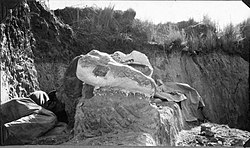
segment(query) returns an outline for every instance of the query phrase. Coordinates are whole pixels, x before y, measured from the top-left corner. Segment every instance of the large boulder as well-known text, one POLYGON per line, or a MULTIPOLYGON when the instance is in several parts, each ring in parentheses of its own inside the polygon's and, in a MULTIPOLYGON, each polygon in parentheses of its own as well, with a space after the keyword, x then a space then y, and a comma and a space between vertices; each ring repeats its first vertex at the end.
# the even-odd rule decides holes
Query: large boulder
MULTIPOLYGON (((108 141, 98 141, 103 143, 100 144, 110 144, 114 143, 115 137, 121 140, 116 144, 122 143, 120 144, 139 145, 156 145, 156 141, 158 141, 158 132, 160 132, 160 126, 159 113, 155 107, 151 106, 149 102, 149 98, 143 95, 138 93, 136 94, 123 92, 118 90, 112 89, 107 87, 96 90, 93 98, 87 100, 83 99, 78 104, 75 118, 76 122, 74 128, 76 138, 92 138, 101 136, 105 136, 107 133, 112 139, 108 141), (144 143, 144 138, 140 139, 139 137, 144 135, 148 135, 144 137, 151 139, 144 143), (134 138, 127 138, 133 135, 134 138), (135 142, 139 139, 140 142, 135 142)), ((90 139, 90 143, 86 144, 93 144, 90 139)))
POLYGON ((153 79, 152 78, 145 75, 141 72, 128 65, 121 64, 117 62, 108 54, 100 52, 96 50, 92 50, 92 51, 85 55, 82 55, 78 61, 76 75, 79 79, 88 84, 95 86, 96 88, 100 87, 104 87, 106 86, 119 88, 126 91, 143 93, 144 94, 149 96, 153 96, 155 92, 155 84, 153 79))
POLYGON ((94 90, 94 97, 87 99, 82 98, 77 105, 76 111, 74 131, 75 137, 72 142, 77 145, 115 145, 138 146, 174 145, 175 141, 175 138, 180 130, 184 128, 184 124, 179 106, 175 102, 162 104, 158 106, 150 104, 148 96, 138 93, 128 93, 115 89, 113 89, 106 87, 94 90))
POLYGON ((71 63, 65 74, 65 79, 64 84, 60 92, 60 98, 64 100, 65 104, 70 120, 71 128, 74 122, 74 138, 65 144, 88 145, 120 145, 141 146, 174 145, 177 134, 186 126, 186 121, 192 121, 197 120, 196 110, 198 109, 200 101, 203 105, 203 103, 199 94, 195 89, 186 84, 178 83, 168 83, 161 86, 150 77, 152 70, 148 75, 144 73, 144 70, 135 68, 129 65, 129 63, 136 63, 149 67, 151 66, 146 56, 142 53, 135 51, 127 55, 120 52, 116 52, 110 55, 96 50, 93 50, 87 54, 76 57, 71 63), (179 99, 176 93, 185 99, 179 99), (159 92, 160 88, 164 92, 159 92))
MULTIPOLYGON (((151 96, 154 94, 154 83, 153 79, 145 75, 141 72, 127 65, 116 62, 112 55, 107 55, 109 54, 98 52, 100 51, 93 50, 88 54, 75 57, 69 65, 64 75, 63 80, 62 86, 58 89, 58 97, 65 105, 65 109, 67 113, 69 120, 69 126, 73 127, 75 119, 75 114, 76 106, 80 98, 88 99, 93 97, 93 91, 94 87, 107 86, 115 85, 118 86, 124 90, 128 90, 136 92, 139 91, 139 92, 143 91, 146 95, 147 94, 151 96), (109 80, 113 78, 113 75, 119 79, 115 79, 109 85, 110 81, 105 81, 108 77, 109 80), (119 72, 115 69, 121 70, 119 74, 112 72, 119 72), (127 77, 125 76, 129 76, 121 81, 123 77, 127 77), (99 80, 103 80, 101 85, 99 80), (146 85, 143 87, 139 86, 141 85, 146 85), (87 71, 88 67, 91 69, 87 71), (109 70, 112 71, 107 74, 109 70), (95 58, 97 60, 94 62, 95 58), (141 83, 138 85, 137 83, 141 83), (95 80, 93 79, 98 78, 95 80)), ((145 63, 140 64, 146 64, 145 63)))
MULTIPOLYGON (((76 77, 84 83, 94 87, 93 93, 93 97, 85 97, 87 91, 83 91, 80 99, 76 107, 74 130, 75 138, 69 142, 70 144, 87 145, 122 145, 141 146, 174 145, 175 141, 175 138, 180 130, 184 128, 184 121, 180 107, 174 102, 164 102, 152 103, 151 101, 155 95, 156 85, 154 81, 151 77, 147 76, 140 71, 132 67, 114 59, 111 55, 94 50, 85 55, 81 55, 78 60, 76 71, 76 77)), ((135 61, 139 61, 135 56, 135 61)))

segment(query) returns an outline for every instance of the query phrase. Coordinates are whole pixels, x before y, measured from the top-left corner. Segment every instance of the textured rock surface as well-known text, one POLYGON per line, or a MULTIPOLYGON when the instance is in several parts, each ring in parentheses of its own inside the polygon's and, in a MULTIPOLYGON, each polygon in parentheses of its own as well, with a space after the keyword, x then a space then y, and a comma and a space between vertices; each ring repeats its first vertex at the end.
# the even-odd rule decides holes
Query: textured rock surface
POLYGON ((16 97, 25 96, 29 93, 34 91, 34 89, 39 89, 37 78, 37 73, 34 65, 33 54, 32 49, 34 45, 34 40, 33 35, 30 31, 30 27, 29 20, 27 16, 29 12, 29 7, 25 2, 21 2, 18 7, 14 8, 12 12, 0 26, 0 34, 1 62, 0 60, 1 66, 1 103, 5 102, 11 98, 16 97))
MULTIPOLYGON (((170 102, 151 104, 151 99, 155 93, 155 82, 149 77, 148 77, 139 71, 129 66, 117 62, 108 54, 93 50, 90 53, 76 57, 72 62, 65 75, 65 76, 70 75, 76 78, 76 77, 85 83, 95 87, 91 96, 90 94, 91 90, 86 87, 83 87, 82 92, 82 96, 79 101, 75 98, 78 103, 76 107, 74 130, 75 139, 67 144, 92 145, 136 145, 141 146, 170 145, 174 145, 176 136, 180 130, 184 128, 184 123, 182 113, 179 107, 176 103, 170 102)), ((78 91, 81 90, 78 86, 78 91)))
MULTIPOLYGON (((250 114, 249 108, 250 108, 248 96, 249 63, 241 58, 240 56, 217 52, 200 55, 191 56, 185 53, 174 53, 166 54, 165 50, 162 46, 158 45, 142 44, 138 42, 118 42, 118 40, 113 41, 108 38, 104 38, 100 36, 92 36, 84 34, 76 36, 80 40, 75 40, 71 29, 58 20, 52 13, 48 13, 39 6, 33 7, 32 5, 31 11, 36 13, 31 21, 32 31, 37 41, 37 50, 35 50, 34 54, 38 61, 46 60, 50 62, 56 59, 61 59, 68 62, 77 55, 85 54, 94 47, 99 50, 109 52, 115 51, 118 49, 127 53, 136 50, 145 53, 154 69, 153 78, 160 78, 165 82, 170 82, 174 81, 179 82, 186 83, 197 89, 206 104, 205 111, 210 121, 218 123, 223 123, 238 128, 247 129, 245 121, 249 124, 250 114), (46 31, 42 32, 43 25, 46 31)), ((76 19, 68 17, 71 13, 71 10, 68 12, 65 8, 65 12, 58 10, 57 13, 67 24, 76 19)), ((93 11, 87 8, 80 12, 80 16, 85 16, 93 11)), ((202 25, 198 25, 197 35, 207 30, 202 30, 202 25)), ((41 82, 53 85, 40 77, 41 82)), ((42 68, 39 68, 39 72, 46 74, 42 68)), ((46 89, 46 84, 41 84, 42 89, 46 89)), ((245 31, 244 36, 248 36, 246 27, 245 31)), ((245 47, 249 47, 247 43, 245 47)), ((76 15, 76 10, 73 11, 76 15)))
POLYGON ((230 128, 226 125, 221 125, 210 123, 206 123, 199 126, 195 127, 189 130, 185 130, 181 131, 177 137, 176 146, 214 146, 219 147, 228 146, 233 146, 242 147, 249 138, 250 140, 250 133, 246 131, 238 130, 239 129, 230 128), (206 129, 206 133, 205 134, 201 131, 205 131, 203 129, 204 126, 209 128, 210 129, 206 129), (212 133, 214 134, 208 134, 208 132, 212 133))
POLYGON ((191 57, 187 55, 179 53, 169 55, 168 57, 163 55, 162 53, 157 53, 152 56, 149 55, 150 62, 153 64, 154 72, 153 76, 155 79, 159 78, 165 82, 181 82, 186 83, 195 88, 196 88, 199 93, 203 99, 206 106, 204 108, 205 116, 212 122, 226 124, 230 126, 249 130, 249 112, 250 114, 249 105, 249 63, 238 56, 231 56, 220 53, 213 53, 205 55, 199 56, 191 57))
MULTIPOLYGON (((205 111, 206 115, 211 122, 224 123, 237 128, 247 129, 249 124, 249 98, 248 90, 249 74, 248 69, 250 64, 237 55, 229 55, 217 52, 204 55, 191 56, 184 53, 172 53, 167 55, 163 47, 156 45, 143 44, 135 42, 118 42, 118 40, 113 41, 109 38, 79 34, 75 37, 71 28, 58 20, 52 13, 47 11, 38 3, 34 1, 29 1, 27 6, 24 2, 18 9, 26 11, 14 10, 11 16, 1 27, 1 101, 5 101, 10 97, 17 95, 17 91, 24 90, 28 93, 35 89, 39 89, 36 72, 33 59, 35 60, 38 72, 38 78, 42 90, 48 91, 55 88, 59 90, 60 99, 65 103, 67 112, 71 122, 71 128, 74 124, 75 108, 79 99, 87 101, 90 106, 92 97, 93 86, 83 84, 75 75, 76 68, 71 64, 70 68, 65 72, 65 76, 62 80, 62 74, 71 59, 77 55, 84 54, 91 50, 93 46, 102 51, 111 52, 119 49, 128 53, 134 50, 141 51, 147 55, 155 71, 153 77, 162 79, 165 82, 175 81, 186 83, 197 89, 206 104, 205 111), (32 13, 27 18, 28 4, 32 13), (48 63, 57 63, 51 65, 48 63), (18 85, 21 81, 21 87, 18 85)), ((158 133, 159 137, 164 137, 164 139, 159 139, 150 133, 130 131, 125 134, 119 132, 115 137, 113 133, 108 133, 98 137, 90 138, 86 135, 77 134, 80 141, 83 145, 90 144, 105 144, 109 144, 120 145, 118 144, 129 145, 130 141, 134 141, 133 145, 157 145, 161 143, 173 144, 175 135, 182 127, 181 117, 177 104, 167 104, 166 106, 160 105, 154 109, 160 116, 156 122, 163 126, 158 127, 162 133, 158 133), (172 118, 177 116, 179 118, 172 118)), ((80 115, 86 113, 78 109, 80 115)))
POLYGON ((145 75, 139 71, 129 66, 116 62, 109 54, 97 51, 98 50, 92 50, 92 51, 85 55, 83 55, 79 58, 76 72, 77 78, 86 83, 96 87, 114 87, 122 89, 126 91, 143 93, 144 94, 149 96, 153 96, 155 92, 155 87, 154 82, 152 78, 145 75))
POLYGON ((120 63, 125 64, 131 66, 136 69, 140 71, 144 74, 151 77, 153 73, 153 68, 149 61, 148 57, 144 54, 138 51, 135 51, 135 50, 128 54, 127 55, 119 51, 114 52, 111 56, 114 60, 120 63))
POLYGON ((79 44, 74 41, 73 36, 73 32, 71 28, 67 25, 63 23, 49 11, 43 6, 38 2, 37 2, 33 0, 27 2, 30 7, 30 11, 32 12, 30 16, 31 31, 34 35, 34 37, 36 40, 36 47, 34 51, 35 59, 36 63, 45 62, 50 62, 52 63, 60 61, 60 62, 68 64, 76 55, 80 55, 82 51, 78 51, 79 47, 78 48, 79 44))
POLYGON ((40 88, 44 91, 48 93, 49 92, 52 90, 56 90, 60 88, 63 84, 63 78, 66 71, 69 65, 64 63, 57 63, 59 62, 54 63, 44 62, 45 63, 40 62, 39 63, 35 63, 35 67, 38 73, 37 72, 37 77, 39 84, 40 88))
POLYGON ((163 100, 171 101, 180 103, 181 109, 183 115, 183 119, 186 121, 191 122, 199 120, 197 119, 204 120, 201 110, 199 110, 199 108, 203 108, 205 105, 202 98, 196 90, 188 85, 188 84, 172 82, 168 82, 164 84, 160 81, 162 80, 156 80, 161 82, 160 85, 157 86, 156 90, 155 97, 161 98, 163 100))
POLYGON ((182 120, 180 109, 178 105, 174 103, 161 104, 159 108, 155 105, 151 105, 148 97, 138 93, 129 93, 127 94, 119 90, 107 88, 104 87, 94 91, 94 96, 90 99, 86 99, 82 98, 77 105, 76 111, 74 131, 75 137, 69 144, 88 145, 128 145, 132 146, 159 145, 173 145, 178 132, 184 127, 184 123, 182 120))
POLYGON ((172 146, 176 145, 175 144, 178 133, 183 129, 187 128, 187 125, 183 117, 182 112, 178 104, 173 102, 160 102, 162 103, 157 103, 158 110, 160 114, 160 120, 163 125, 164 125, 163 128, 165 129, 162 129, 166 135, 162 135, 164 138, 160 140, 163 140, 162 143, 167 143, 171 145, 172 146))
POLYGON ((72 61, 64 74, 62 86, 59 88, 58 93, 58 99, 62 101, 65 105, 65 111, 67 112, 69 123, 70 126, 73 127, 74 122, 75 108, 78 102, 78 100, 82 95, 83 82, 79 80, 76 76, 76 70, 78 59, 81 57, 79 56, 75 58, 72 61))

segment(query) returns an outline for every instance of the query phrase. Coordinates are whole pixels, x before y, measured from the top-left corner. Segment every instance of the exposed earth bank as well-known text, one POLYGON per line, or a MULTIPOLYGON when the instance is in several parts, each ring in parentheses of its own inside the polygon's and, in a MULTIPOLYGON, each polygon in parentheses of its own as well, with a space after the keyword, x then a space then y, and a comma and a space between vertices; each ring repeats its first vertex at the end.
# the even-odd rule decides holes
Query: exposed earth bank
MULTIPOLYGON (((125 39, 120 39, 110 36, 105 38, 103 35, 93 35, 85 33, 78 33, 80 30, 76 30, 70 42, 77 42, 75 44, 74 53, 71 49, 71 44, 66 44, 66 49, 73 54, 66 55, 68 57, 74 55, 76 56, 88 53, 91 49, 95 48, 101 51, 106 52, 111 54, 115 51, 121 51, 127 54, 135 50, 139 51, 147 55, 154 69, 153 78, 156 79, 160 79, 164 82, 181 82, 186 83, 198 90, 204 100, 206 105, 204 109, 207 119, 212 122, 224 124, 228 124, 230 127, 234 127, 246 130, 250 130, 248 125, 250 124, 249 89, 249 62, 243 59, 240 54, 230 54, 220 50, 207 53, 191 54, 180 49, 184 47, 177 47, 176 51, 166 52, 166 49, 161 45, 145 43, 133 36, 131 37, 132 41, 125 39), (73 39, 75 35, 77 39, 73 39)), ((61 20, 65 20, 66 22, 70 22, 68 15, 74 16, 77 9, 66 8, 65 10, 56 10, 55 12, 61 20)), ((63 73, 65 65, 70 62, 66 60, 60 60, 59 63, 64 63, 60 66, 47 66, 42 62, 37 62, 37 67, 47 67, 50 72, 60 68, 63 73)), ((55 88, 59 87, 61 82, 54 83, 58 76, 62 76, 62 73, 56 72, 51 79, 39 79, 39 81, 43 81, 49 84, 55 88)), ((87 9, 80 10, 80 17, 85 17, 91 14, 91 9, 87 9)), ((57 23, 48 23, 58 27, 59 31, 54 34, 59 34, 59 39, 65 32, 60 32, 60 28, 57 23)), ((134 19, 133 14, 129 17, 124 18, 128 22, 134 19)), ((49 72, 41 70, 38 74, 42 76, 49 72)), ((46 40, 47 44, 51 46, 56 43, 46 40)), ((54 45, 55 50, 58 51, 60 48, 54 45)), ((48 91, 49 87, 43 87, 42 89, 48 91)), ((56 62, 52 62, 52 65, 59 64, 56 62)), ((64 43, 63 37, 60 41, 64 43)), ((76 18, 72 17, 73 22, 76 18)), ((49 51, 54 53, 54 50, 49 51)), ((39 84, 43 85, 44 83, 39 84)))
MULTIPOLYGON (((154 70, 153 79, 160 79, 164 82, 180 82, 189 84, 199 92, 205 103, 204 113, 207 120, 213 123, 226 124, 232 127, 250 131, 250 122, 249 77, 249 62, 245 60, 239 55, 229 54, 221 51, 204 54, 191 54, 185 51, 179 50, 166 53, 164 48, 160 45, 128 40, 118 40, 113 41, 114 38, 106 38, 100 35, 78 34, 71 27, 60 20, 54 14, 47 10, 37 2, 33 1, 28 1, 28 3, 23 2, 7 17, 6 22, 1 24, 1 103, 7 101, 9 97, 18 96, 23 93, 27 93, 40 89, 48 92, 53 89, 62 90, 67 89, 73 100, 71 105, 66 109, 68 115, 74 118, 75 112, 75 108, 82 94, 82 84, 73 74, 67 75, 67 71, 71 70, 69 66, 72 59, 81 54, 85 54, 94 48, 104 52, 111 53, 119 50, 125 53, 129 53, 135 49, 147 55, 154 70), (67 77, 71 84, 65 88, 67 77)), ((160 136, 165 136, 169 138, 161 143, 174 145, 176 136, 182 128, 177 121, 181 122, 178 113, 178 106, 172 105, 168 105, 177 112, 171 115, 177 115, 177 120, 169 125, 169 132, 171 128, 176 133, 154 133, 162 140, 160 136)), ((142 140, 150 142, 153 138, 145 134, 141 134, 142 140)), ((176 145, 188 145, 185 139, 181 139, 176 145)), ((246 140, 249 133, 245 131, 243 141, 238 146, 242 145, 246 140)), ((195 129, 190 131, 187 135, 191 133, 196 136, 199 130, 195 129)), ((91 141, 84 142, 88 144, 95 143, 96 138, 91 141)), ((202 145, 211 146, 202 141, 198 141, 202 145)), ((127 137, 131 139, 134 135, 130 136, 129 131, 127 137)), ((74 119, 72 119, 71 125, 74 125, 74 119)), ((227 132, 232 130, 226 127, 227 132)), ((85 140, 86 135, 84 135, 82 140, 85 140)), ((188 143, 192 146, 192 142, 188 143)), ((157 125, 156 128, 161 128, 157 125)))

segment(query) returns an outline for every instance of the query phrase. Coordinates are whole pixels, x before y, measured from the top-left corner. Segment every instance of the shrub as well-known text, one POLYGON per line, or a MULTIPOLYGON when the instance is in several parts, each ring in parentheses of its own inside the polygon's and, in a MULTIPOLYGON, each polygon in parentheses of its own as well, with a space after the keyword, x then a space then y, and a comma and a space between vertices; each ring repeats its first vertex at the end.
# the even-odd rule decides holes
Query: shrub
POLYGON ((217 48, 217 44, 218 38, 216 30, 217 30, 216 24, 207 16, 203 16, 203 18, 202 22, 191 26, 187 26, 185 30, 187 34, 189 50, 193 51, 204 52, 210 52, 217 48))
POLYGON ((203 18, 202 23, 206 25, 210 31, 215 32, 216 32, 217 28, 217 26, 215 22, 211 20, 211 19, 208 15, 204 15, 203 18))
POLYGON ((191 35, 189 39, 188 40, 189 51, 191 52, 196 51, 200 51, 200 40, 198 36, 191 35))
POLYGON ((138 19, 135 19, 133 22, 132 26, 133 30, 138 38, 141 34, 143 38, 144 36, 144 39, 142 40, 148 41, 152 41, 152 40, 154 37, 155 32, 154 25, 152 22, 146 21, 142 21, 138 19))
POLYGON ((169 25, 169 27, 167 37, 164 42, 166 44, 170 44, 177 41, 179 45, 184 42, 186 42, 186 36, 184 30, 180 31, 179 30, 177 26, 175 26, 169 25))
POLYGON ((210 19, 207 15, 203 16, 203 19, 199 24, 191 18, 187 21, 183 21, 176 23, 169 22, 165 23, 155 24, 149 21, 142 21, 134 18, 136 13, 132 8, 125 11, 114 10, 114 6, 109 6, 104 8, 104 9, 89 7, 83 9, 75 8, 66 8, 61 11, 55 11, 55 14, 63 17, 63 21, 71 25, 75 32, 82 32, 92 34, 104 39, 107 40, 123 42, 147 42, 153 41, 159 44, 161 44, 170 49, 180 49, 187 45, 189 50, 194 53, 193 51, 204 52, 210 52, 216 49, 221 49, 229 53, 239 53, 243 56, 249 53, 250 34, 249 32, 250 18, 235 27, 231 23, 221 31, 218 28, 215 22, 210 19))
POLYGON ((215 34, 216 33, 210 30, 208 30, 207 33, 207 35, 204 41, 205 47, 207 51, 211 51, 215 49, 217 44, 217 35, 215 34))
POLYGON ((239 35, 232 23, 231 23, 225 27, 222 33, 222 37, 221 35, 220 39, 222 43, 222 46, 223 50, 229 52, 229 53, 233 53, 235 52, 235 48, 236 48, 235 44, 237 41, 237 35, 239 35))
POLYGON ((239 24, 239 26, 240 32, 243 38, 248 38, 246 39, 250 40, 250 18, 247 18, 246 20, 239 24))
POLYGON ((115 18, 114 20, 114 6, 107 6, 109 7, 105 7, 99 14, 95 20, 97 22, 95 22, 91 25, 94 25, 95 23, 97 31, 99 31, 116 32, 118 31, 118 26, 119 26, 117 21, 116 20, 115 18))
POLYGON ((186 42, 186 35, 183 29, 181 32, 176 25, 172 23, 159 24, 157 25, 153 24, 152 22, 146 21, 135 20, 133 24, 133 29, 135 29, 142 33, 144 32, 145 33, 147 37, 147 41, 153 41, 166 46, 168 47, 171 46, 178 46, 182 44, 180 43, 186 42))
POLYGON ((241 57, 242 57, 247 61, 249 62, 249 56, 250 40, 250 18, 247 18, 246 20, 241 23, 237 26, 239 31, 241 35, 238 39, 238 43, 237 50, 239 50, 241 57))

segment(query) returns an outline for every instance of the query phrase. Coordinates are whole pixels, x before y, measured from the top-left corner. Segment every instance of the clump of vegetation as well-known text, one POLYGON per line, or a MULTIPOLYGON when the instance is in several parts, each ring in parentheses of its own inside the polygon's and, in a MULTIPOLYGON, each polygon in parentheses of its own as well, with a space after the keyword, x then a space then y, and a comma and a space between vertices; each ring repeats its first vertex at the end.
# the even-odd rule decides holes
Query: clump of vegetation
POLYGON ((236 26, 230 24, 223 29, 224 30, 219 30, 218 25, 207 16, 204 16, 202 21, 198 23, 191 18, 187 21, 183 21, 175 24, 169 22, 164 24, 160 24, 156 25, 147 21, 136 21, 138 27, 144 28, 142 29, 138 29, 146 32, 148 41, 153 41, 159 44, 164 44, 167 50, 175 48, 174 50, 184 48, 186 46, 189 52, 194 53, 207 53, 220 50, 230 54, 240 54, 245 60, 249 60, 247 55, 249 54, 249 33, 246 31, 249 27, 250 21, 249 17, 247 20, 236 26))
POLYGON ((221 39, 222 45, 223 50, 228 51, 228 52, 233 53, 234 49, 235 51, 236 45, 237 44, 235 44, 240 37, 240 33, 238 31, 233 25, 234 24, 231 24, 227 25, 224 29, 222 33, 222 35, 220 39, 221 39))
POLYGON ((170 47, 176 46, 178 47, 182 44, 184 44, 187 40, 185 31, 183 30, 180 31, 177 26, 169 25, 167 37, 165 41, 164 40, 164 44, 168 46, 170 45, 170 47))
POLYGON ((202 52, 204 53, 213 51, 216 49, 217 43, 218 38, 216 34, 217 28, 214 22, 212 22, 210 18, 208 16, 204 16, 203 19, 203 21, 194 25, 190 26, 187 27, 186 31, 188 35, 188 46, 190 47, 189 50, 193 52, 195 51, 198 52, 202 52))
POLYGON ((110 35, 111 34, 123 33, 127 31, 130 26, 131 28, 136 13, 133 9, 129 9, 123 12, 118 10, 114 10, 114 6, 109 5, 111 6, 106 7, 103 9, 93 7, 79 8, 68 7, 62 10, 56 10, 54 11, 55 15, 61 18, 63 22, 64 22, 70 25, 75 30, 79 31, 83 33, 105 33, 110 35))
POLYGON ((221 50, 230 54, 239 54, 247 60, 248 56, 243 55, 249 52, 246 47, 249 47, 249 36, 245 30, 249 24, 249 19, 236 26, 230 24, 222 30, 219 29, 215 22, 211 20, 208 16, 204 16, 202 22, 197 22, 191 18, 189 20, 176 23, 169 22, 162 24, 155 24, 149 21, 142 21, 135 18, 136 13, 132 8, 125 11, 114 10, 114 6, 109 6, 104 9, 89 7, 83 9, 75 8, 66 8, 63 10, 56 10, 55 14, 63 19, 63 21, 70 24, 76 32, 86 34, 95 34, 101 36, 110 42, 117 44, 131 42, 151 42, 163 45, 165 51, 178 51, 182 50, 197 54, 202 53, 207 53, 221 50))
POLYGON ((158 44, 162 44, 167 50, 174 48, 176 49, 182 44, 186 42, 186 34, 184 30, 180 30, 176 24, 170 23, 160 24, 156 25, 151 22, 147 21, 145 21, 135 20, 133 24, 133 30, 135 30, 145 36, 148 42, 153 42, 158 44))

